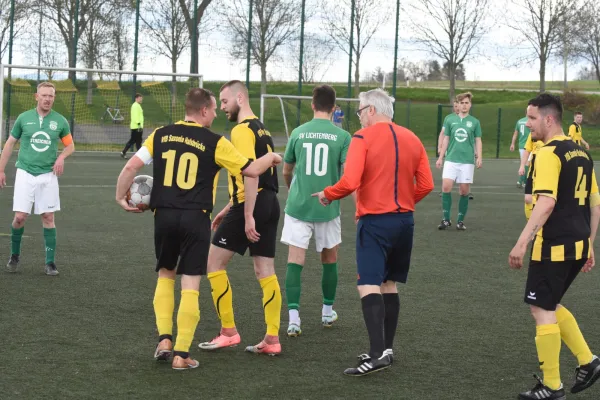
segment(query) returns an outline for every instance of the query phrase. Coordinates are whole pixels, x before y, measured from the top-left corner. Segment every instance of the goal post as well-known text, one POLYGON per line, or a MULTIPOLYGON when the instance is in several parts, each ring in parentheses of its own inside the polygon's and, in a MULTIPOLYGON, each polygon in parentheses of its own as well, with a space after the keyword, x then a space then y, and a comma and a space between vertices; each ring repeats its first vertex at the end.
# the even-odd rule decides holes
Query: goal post
MULTIPOLYGON (((260 118, 273 137, 276 146, 285 146, 293 129, 309 121, 313 118, 313 111, 311 107, 312 97, 308 96, 285 95, 275 94, 262 94, 260 100, 260 118)), ((341 124, 342 128, 352 133, 360 129, 360 123, 356 113, 359 103, 359 99, 353 98, 336 98, 336 103, 343 112, 343 116, 341 124)))
POLYGON ((56 95, 53 109, 63 115, 68 121, 78 151, 120 151, 129 139, 130 133, 130 108, 136 92, 143 95, 142 107, 144 114, 144 139, 156 128, 184 118, 185 93, 192 87, 203 87, 203 75, 193 74, 76 68, 62 68, 51 66, 36 66, 0 64, 0 138, 3 142, 7 137, 18 115, 27 110, 36 107, 35 94, 38 83, 44 81, 51 81, 56 86, 56 95))

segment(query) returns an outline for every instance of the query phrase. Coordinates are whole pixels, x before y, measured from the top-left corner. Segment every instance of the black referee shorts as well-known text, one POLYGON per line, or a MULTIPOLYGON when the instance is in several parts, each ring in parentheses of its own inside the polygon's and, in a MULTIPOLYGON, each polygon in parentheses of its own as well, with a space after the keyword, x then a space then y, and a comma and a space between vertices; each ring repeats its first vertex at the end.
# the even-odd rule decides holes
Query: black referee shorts
POLYGON ((586 262, 587 258, 579 260, 569 260, 560 262, 546 261, 530 261, 524 299, 525 303, 536 306, 549 311, 554 311, 586 262))
POLYGON ((155 235, 155 252, 157 260, 156 271, 162 268, 173 270, 177 267, 177 274, 194 275, 206 275, 208 254, 210 244, 211 228, 210 216, 201 210, 192 210, 161 208, 155 211, 154 217, 155 235))
POLYGON ((250 248, 250 255, 263 257, 274 258, 277 238, 277 232, 280 215, 280 208, 276 193, 270 190, 264 189, 258 193, 254 209, 255 228, 260 235, 259 241, 255 243, 250 242, 246 236, 245 229, 244 203, 239 204, 232 206, 217 229, 212 240, 212 245, 232 251, 241 255, 245 255, 246 249, 250 248))

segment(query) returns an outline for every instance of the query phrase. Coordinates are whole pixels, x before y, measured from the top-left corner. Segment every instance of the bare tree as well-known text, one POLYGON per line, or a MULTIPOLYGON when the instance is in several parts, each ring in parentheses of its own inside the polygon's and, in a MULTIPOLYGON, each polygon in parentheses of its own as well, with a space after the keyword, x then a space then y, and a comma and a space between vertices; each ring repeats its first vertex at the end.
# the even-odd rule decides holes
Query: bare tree
POLYGON ((360 61, 364 50, 380 27, 388 21, 391 14, 387 8, 386 3, 377 0, 341 0, 336 2, 324 1, 323 6, 324 11, 323 16, 325 23, 325 28, 332 39, 341 50, 349 55, 349 47, 351 32, 351 5, 353 1, 355 5, 354 18, 354 25, 352 28, 354 32, 352 49, 353 55, 353 62, 355 70, 354 77, 354 87, 355 95, 358 95, 360 88, 360 61))
MULTIPOLYGON (((305 34, 303 51, 302 70, 302 82, 309 83, 321 81, 326 73, 336 60, 333 56, 335 48, 335 44, 331 41, 329 37, 325 37, 315 34, 305 34)), ((292 69, 297 69, 300 61, 300 54, 299 50, 300 42, 298 40, 291 43, 288 47, 288 54, 292 55, 290 62, 292 69)))
POLYGON ((423 49, 443 60, 448 66, 448 72, 450 83, 449 98, 451 102, 455 95, 456 69, 460 65, 473 56, 481 40, 488 30, 487 19, 490 0, 418 0, 414 5, 410 15, 423 15, 427 20, 412 19, 410 25, 415 35, 413 40, 423 49))
MULTIPOLYGON (((177 0, 156 0, 152 3, 147 3, 143 11, 140 15, 143 25, 142 31, 148 34, 146 46, 153 51, 168 58, 171 63, 171 72, 177 73, 177 63, 182 54, 187 50, 190 43, 190 37, 186 26, 185 19, 181 8, 177 0)), ((172 76, 172 99, 171 103, 174 107, 176 103, 176 77, 172 76)))
MULTIPOLYGON (((77 3, 79 4, 78 17, 78 27, 77 31, 78 39, 84 36, 90 21, 98 18, 102 16, 106 13, 114 13, 118 6, 122 6, 126 0, 80 0, 80 2, 60 0, 39 0, 38 5, 45 18, 53 22, 58 29, 63 39, 65 45, 68 51, 68 66, 75 69, 75 40, 76 36, 75 27, 75 8, 77 3)), ((73 79, 76 73, 72 71, 69 74, 69 79, 73 79)))
MULTIPOLYGON (((128 62, 129 62, 132 51, 132 44, 129 39, 130 31, 129 27, 130 23, 124 13, 122 13, 114 19, 111 29, 111 34, 112 50, 108 55, 108 64, 111 69, 124 70, 128 62)), ((121 81, 121 76, 119 73, 118 77, 121 81)))
POLYGON ((556 44, 553 54, 553 56, 563 63, 563 85, 564 89, 568 89, 568 66, 569 62, 573 62, 580 58, 580 53, 576 46, 577 34, 578 34, 580 14, 582 10, 581 0, 571 0, 562 21, 558 25, 558 35, 559 39, 556 44))
MULTIPOLYGON (((96 68, 101 69, 108 55, 114 51, 112 44, 112 32, 115 13, 114 14, 113 4, 110 4, 95 17, 89 19, 88 26, 82 38, 80 55, 85 67, 91 69, 96 68)), ((93 97, 93 72, 87 72, 87 91, 86 104, 91 105, 93 97)))
MULTIPOLYGON (((10 37, 9 39, 10 29, 10 6, 11 0, 0 0, 0 59, 3 58, 8 48, 10 37)), ((13 29, 13 38, 17 38, 26 31, 27 25, 27 21, 30 16, 29 9, 31 1, 29 0, 22 0, 15 3, 13 29)))
MULTIPOLYGON (((201 26, 207 7, 211 4, 212 0, 202 0, 198 6, 197 13, 196 27, 194 25, 193 4, 186 0, 178 0, 183 14, 188 31, 189 37, 192 38, 194 34, 194 29, 201 26)), ((190 73, 198 73, 199 69, 199 61, 197 57, 196 60, 191 59, 190 69, 190 73)), ((199 49, 197 46, 196 50, 196 54, 199 54, 199 49)), ((197 30, 198 36, 200 36, 201 31, 197 30)), ((197 43, 198 45, 200 41, 198 38, 197 43)), ((206 27, 203 31, 207 31, 206 27)), ((193 45, 190 39, 190 43, 193 45)))
MULTIPOLYGON (((272 58, 277 58, 280 48, 293 41, 297 37, 300 20, 299 12, 301 5, 299 0, 254 0, 253 9, 251 39, 251 57, 254 64, 260 67, 261 73, 261 93, 266 93, 267 73, 267 67, 272 58)), ((232 0, 224 9, 223 16, 231 42, 231 56, 235 59, 245 59, 248 39, 248 5, 246 0, 232 0)))
POLYGON ((595 73, 596 78, 600 83, 600 5, 598 2, 590 1, 584 8, 580 15, 580 28, 577 35, 576 44, 580 52, 581 57, 590 62, 595 73))
POLYGON ((532 51, 526 52, 521 56, 515 59, 517 65, 539 60, 540 92, 544 92, 546 88, 546 65, 551 55, 564 39, 561 28, 562 24, 566 23, 571 5, 571 0, 511 0, 512 7, 507 7, 513 11, 506 15, 506 25, 517 32, 519 36, 514 40, 520 43, 526 42, 532 51))

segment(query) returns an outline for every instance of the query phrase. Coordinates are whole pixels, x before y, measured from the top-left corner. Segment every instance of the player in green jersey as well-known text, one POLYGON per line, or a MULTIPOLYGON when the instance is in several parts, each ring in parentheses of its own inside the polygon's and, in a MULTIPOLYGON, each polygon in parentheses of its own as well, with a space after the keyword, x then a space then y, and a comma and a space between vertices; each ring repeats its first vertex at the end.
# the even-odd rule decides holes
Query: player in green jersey
POLYGON ((480 168, 482 164, 482 143, 481 138, 482 134, 479 120, 468 114, 472 104, 472 94, 467 92, 456 96, 459 103, 459 115, 449 115, 444 124, 444 138, 441 151, 436 164, 437 169, 444 166, 443 171, 442 195, 443 219, 437 229, 444 230, 451 226, 450 215, 452 200, 451 193, 454 182, 458 183, 460 196, 457 225, 457 230, 467 230, 463 222, 468 209, 470 186, 473 181, 474 167, 480 168))
MULTIPOLYGON (((527 117, 523 117, 517 121, 511 142, 510 150, 511 152, 515 150, 515 141, 518 136, 518 147, 521 161, 525 152, 525 146, 530 135, 530 130, 526 126, 527 121, 527 117)), ((527 166, 523 175, 519 174, 519 178, 517 184, 517 188, 523 188, 525 184, 527 178, 528 166, 527 166)))
POLYGON ((38 85, 36 95, 37 107, 19 115, 5 144, 0 160, 0 187, 5 187, 6 183, 5 168, 11 155, 15 143, 20 140, 20 148, 16 164, 17 169, 14 188, 13 207, 15 214, 11 228, 11 256, 7 266, 8 272, 16 272, 20 260, 21 240, 23 235, 25 222, 34 205, 34 214, 41 214, 46 255, 45 260, 45 273, 52 276, 59 274, 55 263, 56 233, 54 213, 60 210, 58 176, 62 175, 64 168, 64 160, 74 152, 74 145, 68 122, 64 117, 52 109, 55 98, 55 86, 49 82, 43 82, 38 85), (57 154, 59 139, 65 147, 59 156, 57 154))
POLYGON ((323 266, 322 283, 323 298, 322 317, 322 325, 329 328, 337 318, 337 313, 332 309, 337 287, 337 249, 341 241, 340 204, 337 200, 329 207, 322 207, 311 194, 336 183, 340 178, 351 139, 348 132, 334 125, 330 120, 335 107, 336 95, 335 90, 327 84, 313 88, 312 108, 315 118, 293 130, 286 149, 284 159, 283 176, 289 191, 285 209, 285 216, 281 242, 289 246, 286 280, 285 284, 289 315, 288 336, 298 336, 301 332, 300 326, 299 307, 301 288, 301 274, 305 261, 305 253, 309 246, 310 237, 314 235, 317 252, 321 252, 321 261, 323 266))

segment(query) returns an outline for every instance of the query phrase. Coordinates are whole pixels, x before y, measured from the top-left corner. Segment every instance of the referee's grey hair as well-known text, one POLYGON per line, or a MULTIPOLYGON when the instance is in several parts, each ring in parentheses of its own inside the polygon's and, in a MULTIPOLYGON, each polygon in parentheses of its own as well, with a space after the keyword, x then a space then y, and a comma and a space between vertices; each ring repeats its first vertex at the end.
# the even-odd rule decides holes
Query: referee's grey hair
POLYGON ((366 92, 362 92, 359 94, 360 104, 363 106, 374 106, 376 113, 384 115, 390 118, 393 118, 393 104, 395 100, 385 91, 382 89, 378 88, 366 92))

